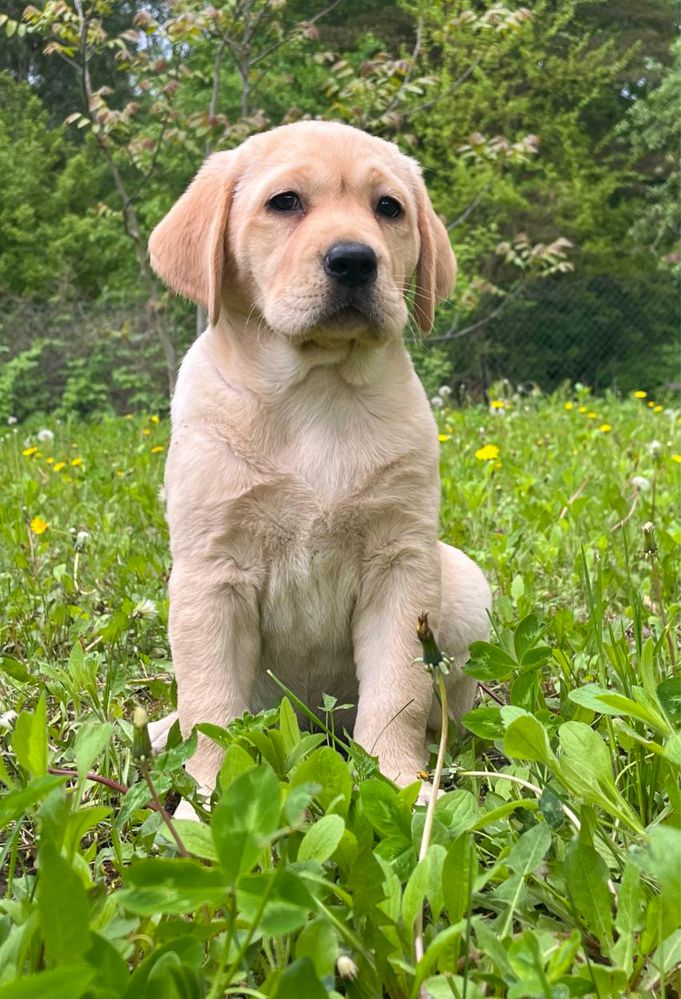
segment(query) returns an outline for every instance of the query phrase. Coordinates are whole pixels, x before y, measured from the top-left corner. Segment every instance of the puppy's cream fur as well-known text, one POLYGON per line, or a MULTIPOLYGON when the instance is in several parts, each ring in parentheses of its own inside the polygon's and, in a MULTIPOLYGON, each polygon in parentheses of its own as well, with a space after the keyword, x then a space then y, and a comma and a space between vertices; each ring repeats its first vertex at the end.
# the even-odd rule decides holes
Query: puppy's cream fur
MULTIPOLYGON (((429 676, 412 661, 420 652, 414 629, 418 614, 427 611, 440 643, 461 667, 471 641, 487 637, 490 594, 482 573, 463 553, 437 541, 439 495, 437 430, 425 395, 401 339, 408 318, 404 295, 415 273, 414 315, 423 332, 430 330, 436 301, 451 292, 456 264, 445 229, 432 209, 417 165, 391 144, 341 124, 305 122, 254 136, 236 150, 209 157, 190 187, 153 232, 149 245, 153 267, 172 288, 207 308, 211 324, 184 358, 172 406, 172 436, 165 482, 173 564, 170 586, 170 636, 178 686, 178 714, 185 735, 201 720, 223 725, 241 713, 273 705, 279 693, 264 671, 269 668, 314 710, 326 691, 357 707, 342 722, 354 727, 354 738, 378 757, 383 772, 402 783, 412 782, 426 762, 426 732, 436 718, 429 676), (369 244, 378 260, 377 278, 369 287, 347 291, 324 273, 323 255, 338 240, 369 244), (285 190, 299 194, 302 210, 274 212, 268 200, 285 190), (398 219, 386 219, 375 211, 380 197, 397 198, 404 211, 398 219)), ((221 751, 203 736, 188 769, 205 789, 215 785, 221 751)), ((472 706, 476 683, 456 669, 449 679, 449 704, 457 718, 472 706)))

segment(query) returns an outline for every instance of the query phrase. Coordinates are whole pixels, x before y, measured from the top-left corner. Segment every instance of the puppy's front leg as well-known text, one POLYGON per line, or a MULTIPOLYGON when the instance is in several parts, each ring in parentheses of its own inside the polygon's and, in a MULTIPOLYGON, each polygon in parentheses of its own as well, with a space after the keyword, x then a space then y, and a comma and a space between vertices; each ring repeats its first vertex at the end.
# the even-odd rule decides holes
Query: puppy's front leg
MULTIPOLYGON (((209 561, 187 564, 177 560, 173 566, 169 585, 170 601, 169 625, 171 646, 178 688, 178 712, 183 735, 187 737, 196 723, 207 722, 223 726, 248 709, 260 652, 259 619, 255 587, 247 578, 237 579, 234 571, 209 561)), ((209 791, 214 787, 223 751, 203 735, 199 735, 198 748, 186 768, 203 789, 209 791)))
POLYGON ((423 546, 413 539, 388 544, 368 559, 353 624, 354 651, 359 687, 359 698, 354 737, 368 752, 378 755, 381 771, 387 776, 403 785, 413 782, 427 763, 426 732, 432 697, 431 680, 425 670, 413 662, 421 653, 416 631, 417 615, 427 611, 435 628, 439 617, 441 584, 437 551, 432 544, 423 546))

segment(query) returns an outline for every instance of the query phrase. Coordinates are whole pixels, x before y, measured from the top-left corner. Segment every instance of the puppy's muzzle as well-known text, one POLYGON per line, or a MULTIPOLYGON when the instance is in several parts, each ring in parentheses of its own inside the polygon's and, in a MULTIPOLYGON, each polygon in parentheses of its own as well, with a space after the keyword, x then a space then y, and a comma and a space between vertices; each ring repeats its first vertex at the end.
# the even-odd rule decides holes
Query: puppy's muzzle
POLYGON ((351 288, 365 287, 375 281, 377 274, 377 258, 373 249, 368 245, 351 241, 341 241, 332 245, 323 258, 323 264, 326 274, 341 285, 351 288))

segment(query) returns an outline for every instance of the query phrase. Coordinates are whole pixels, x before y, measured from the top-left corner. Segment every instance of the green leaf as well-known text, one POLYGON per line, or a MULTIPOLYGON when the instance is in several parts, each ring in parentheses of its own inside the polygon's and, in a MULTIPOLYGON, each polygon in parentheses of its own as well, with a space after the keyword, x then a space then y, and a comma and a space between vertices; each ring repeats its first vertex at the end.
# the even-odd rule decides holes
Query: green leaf
POLYGON ((215 845, 221 865, 230 883, 234 883, 239 876, 252 869, 257 863, 263 850, 279 827, 280 805, 280 785, 273 771, 265 764, 250 770, 233 782, 222 795, 212 814, 211 827, 215 845))
POLYGON ((514 876, 495 890, 494 895, 507 904, 506 909, 499 917, 495 925, 500 938, 504 938, 512 929, 514 914, 525 889, 525 881, 543 860, 551 844, 551 834, 545 823, 539 823, 522 834, 503 862, 514 872, 514 876))
POLYGON ((643 928, 643 910, 644 900, 639 871, 631 860, 626 860, 618 892, 615 924, 618 934, 618 939, 612 950, 612 959, 631 976, 633 969, 633 961, 636 944, 635 934, 643 928))
POLYGON ((279 726, 283 738, 285 753, 290 754, 294 747, 300 742, 301 736, 297 718, 289 700, 287 697, 283 697, 279 709, 279 726))
POLYGON ((328 994, 326 989, 322 984, 317 976, 314 965, 309 957, 304 956, 288 966, 281 977, 273 995, 273 999, 311 999, 328 999, 328 994))
POLYGON ((516 719, 509 724, 504 733, 504 753, 511 758, 541 762, 548 765, 555 764, 555 757, 550 747, 548 736, 542 724, 533 715, 529 714, 516 719))
POLYGON ((95 969, 83 963, 79 963, 42 972, 37 975, 28 975, 16 981, 0 987, 0 999, 80 999, 89 987, 95 976, 95 969))
POLYGON ((398 798, 398 791, 382 779, 372 779, 363 782, 360 786, 360 798, 363 812, 373 827, 381 836, 402 835, 409 835, 411 823, 411 812, 398 798))
POLYGON ((492 740, 502 737, 503 727, 499 707, 480 706, 464 714, 460 723, 467 729, 480 738, 492 740))
POLYGON ((315 797, 324 811, 334 802, 334 811, 343 817, 347 816, 353 788, 353 782, 347 764, 339 754, 330 747, 324 746, 316 750, 294 770, 289 781, 293 787, 302 784, 317 784, 319 789, 315 797))
POLYGON ((409 939, 413 941, 414 924, 418 914, 422 910, 429 878, 428 870, 430 862, 428 854, 419 861, 409 877, 403 893, 402 902, 402 917, 409 939))
POLYGON ((551 829, 558 829, 564 824, 565 818, 565 813, 559 796, 547 785, 543 790, 539 802, 539 809, 545 820, 551 829))
POLYGON ((539 622, 535 614, 530 614, 520 621, 515 629, 513 639, 515 653, 519 663, 527 653, 527 652, 534 648, 541 637, 545 629, 539 622))
POLYGON ((298 861, 313 860, 322 863, 331 857, 341 840, 345 827, 343 819, 339 815, 330 814, 322 817, 306 831, 298 851, 298 861))
POLYGON ((85 723, 79 728, 75 742, 75 759, 80 781, 84 780, 94 761, 107 745, 110 739, 112 731, 112 726, 104 722, 94 721, 85 723))
POLYGON ((321 979, 333 975, 336 961, 340 951, 337 931, 327 919, 322 917, 314 919, 306 924, 297 938, 295 948, 295 954, 297 958, 308 957, 313 963, 317 976, 321 979))
POLYGON ((445 908, 451 924, 458 922, 468 910, 471 902, 473 886, 477 875, 478 865, 471 835, 466 832, 457 837, 450 845, 442 869, 442 891, 445 908))
POLYGON ((606 864, 594 848, 581 840, 576 838, 570 845, 566 853, 565 866, 565 876, 567 892, 577 912, 586 926, 598 939, 607 952, 612 945, 612 900, 608 887, 608 870, 606 864))
POLYGON ((77 964, 81 961, 90 943, 89 934, 89 906, 86 892, 81 880, 72 867, 59 853, 50 840, 41 843, 39 854, 39 870, 37 894, 39 919, 48 963, 55 966, 77 964))
POLYGON ((48 753, 45 696, 43 692, 38 701, 34 713, 22 712, 16 720, 12 737, 12 747, 16 755, 19 765, 33 777, 40 777, 46 774, 48 763, 48 753))
POLYGON ((506 680, 517 670, 518 664, 504 649, 490 643, 481 641, 472 643, 469 648, 470 661, 463 669, 464 673, 477 679, 485 681, 492 680, 506 680))
POLYGON ((631 699, 617 692, 608 690, 595 684, 590 684, 569 691, 568 697, 572 701, 599 713, 615 716, 627 715, 641 720, 657 731, 668 734, 669 727, 664 718, 659 712, 648 706, 642 705, 631 699))
POLYGON ((559 729, 559 738, 562 751, 557 772, 572 791, 589 803, 598 805, 625 822, 638 833, 644 833, 641 824, 616 787, 612 773, 609 750, 603 740, 589 725, 573 721, 564 723, 559 729))
POLYGON ((266 935, 277 936, 294 932, 306 923, 315 906, 313 898, 301 878, 291 871, 279 866, 275 871, 267 871, 262 873, 242 876, 237 887, 237 907, 240 917, 249 921, 252 926, 257 926, 266 935))
POLYGON ((657 688, 657 697, 662 707, 670 722, 676 726, 681 726, 681 676, 670 677, 660 683, 657 688))
POLYGON ((65 783, 67 778, 53 775, 47 775, 33 780, 27 786, 9 792, 0 797, 0 828, 17 819, 26 812, 28 808, 47 797, 55 788, 65 783))

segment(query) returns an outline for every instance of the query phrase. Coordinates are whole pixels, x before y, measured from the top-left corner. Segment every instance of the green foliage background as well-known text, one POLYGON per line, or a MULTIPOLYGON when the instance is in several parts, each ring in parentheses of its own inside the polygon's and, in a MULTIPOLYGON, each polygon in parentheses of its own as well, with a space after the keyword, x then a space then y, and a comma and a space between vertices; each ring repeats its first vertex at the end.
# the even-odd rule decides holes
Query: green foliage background
POLYGON ((103 32, 88 61, 98 105, 88 113, 79 77, 68 60, 78 60, 77 37, 63 7, 48 0, 23 20, 21 3, 4 4, 0 28, 7 35, 0 52, 0 253, 1 418, 55 409, 88 413, 155 405, 167 389, 158 334, 162 326, 180 357, 195 332, 194 311, 151 285, 138 260, 146 235, 190 179, 207 150, 231 147, 253 131, 306 115, 341 119, 392 139, 420 160, 437 209, 448 223, 461 267, 455 301, 441 310, 432 342, 413 345, 414 358, 431 392, 444 381, 478 394, 500 376, 549 388, 566 379, 601 386, 654 388, 678 381, 678 241, 679 43, 672 44, 676 10, 668 0, 613 5, 592 0, 539 1, 526 10, 489 4, 340 1, 325 12, 316 4, 253 2, 209 8, 190 3, 105 5, 93 0, 84 9, 103 32), (130 239, 112 163, 136 212, 140 244, 130 239), (570 240, 562 258, 575 269, 551 266, 541 251, 558 240, 570 240), (524 236, 529 250, 524 256, 499 250, 524 236), (248 15, 261 17, 255 39, 246 38, 248 15))

